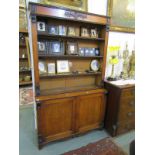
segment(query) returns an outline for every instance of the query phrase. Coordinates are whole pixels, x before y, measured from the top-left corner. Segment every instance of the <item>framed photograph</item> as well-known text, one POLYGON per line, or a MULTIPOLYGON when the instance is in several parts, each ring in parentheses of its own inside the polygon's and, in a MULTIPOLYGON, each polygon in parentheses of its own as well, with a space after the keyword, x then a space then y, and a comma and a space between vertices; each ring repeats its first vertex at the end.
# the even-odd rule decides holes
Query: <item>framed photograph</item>
POLYGON ((64 55, 64 43, 59 41, 51 41, 49 47, 50 45, 49 54, 58 55, 64 55))
POLYGON ((56 73, 55 69, 56 71, 55 67, 55 63, 49 63, 47 64, 48 74, 55 74, 56 73))
POLYGON ((91 38, 98 38, 98 33, 97 29, 92 29, 91 28, 90 33, 91 38))
POLYGON ((69 65, 69 61, 67 60, 57 60, 57 73, 59 73, 57 74, 66 73, 70 72, 69 65))
POLYGON ((47 31, 46 30, 46 26, 45 22, 43 22, 39 21, 38 23, 37 21, 37 30, 43 32, 47 31))
POLYGON ((39 61, 38 67, 39 69, 39 74, 46 74, 47 72, 47 68, 45 62, 39 61))
POLYGON ((59 28, 59 35, 61 35, 66 36, 67 34, 67 27, 62 25, 59 25, 58 30, 59 28))
POLYGON ((66 7, 70 9, 82 11, 88 11, 88 0, 38 0, 36 1, 42 4, 52 5, 57 6, 66 7))
POLYGON ((44 41, 38 41, 38 53, 39 55, 43 55, 46 54, 46 42, 44 41))
POLYGON ((78 55, 78 43, 76 42, 67 42, 67 49, 66 53, 69 55, 78 55))
POLYGON ((89 48, 85 48, 85 56, 90 56, 90 52, 89 48))
POLYGON ((81 36, 84 37, 90 37, 89 29, 87 28, 81 28, 81 36))
POLYGON ((108 16, 112 17, 111 18, 111 22, 110 29, 112 31, 116 31, 127 32, 134 33, 135 31, 135 0, 108 0, 108 16))
POLYGON ((100 49, 99 48, 95 48, 95 56, 99 56, 100 54, 100 49))
POLYGON ((95 56, 95 48, 89 48, 89 55, 91 56, 95 56))
POLYGON ((68 27, 68 36, 76 36, 76 28, 74 27, 68 27))
POLYGON ((97 72, 99 70, 100 66, 99 61, 97 60, 92 60, 90 66, 91 70, 95 72, 97 72))
POLYGON ((49 34, 58 35, 58 26, 57 26, 52 25, 48 26, 48 32, 49 34))
POLYGON ((79 56, 84 56, 85 54, 85 48, 80 47, 78 52, 79 54, 79 56))

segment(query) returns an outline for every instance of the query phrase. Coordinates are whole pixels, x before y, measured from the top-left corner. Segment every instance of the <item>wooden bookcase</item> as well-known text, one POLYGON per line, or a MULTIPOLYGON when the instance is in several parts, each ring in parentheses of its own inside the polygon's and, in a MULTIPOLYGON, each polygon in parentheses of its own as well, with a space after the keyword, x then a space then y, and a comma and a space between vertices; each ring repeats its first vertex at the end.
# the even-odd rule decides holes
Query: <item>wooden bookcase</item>
POLYGON ((19 86, 21 87, 28 86, 32 85, 31 71, 30 58, 29 46, 28 35, 28 31, 24 29, 20 29, 19 32, 19 86))
POLYGON ((50 6, 39 4, 34 3, 30 2, 29 5, 31 23, 32 37, 33 58, 35 90, 36 110, 37 125, 38 137, 38 144, 40 148, 47 143, 51 141, 58 140, 64 138, 70 137, 90 130, 99 128, 103 127, 104 116, 106 103, 105 102, 105 90, 103 86, 103 80, 105 75, 106 55, 107 46, 108 42, 108 38, 110 19, 109 17, 89 13, 85 12, 76 11, 60 7, 50 6), (99 48, 100 52, 100 55, 92 56, 66 55, 66 49, 64 55, 52 55, 48 54, 40 55, 38 53, 38 46, 37 44, 40 39, 47 40, 59 40, 63 41, 66 46, 66 41, 75 41, 78 43, 78 47, 99 48), (44 61, 46 65, 48 62, 56 63, 57 60, 68 60, 72 64, 72 68, 69 73, 61 74, 50 75, 48 74, 40 75, 38 65, 39 61, 44 61), (57 25, 63 25, 67 27, 71 26, 79 29, 79 35, 75 36, 61 35, 52 35, 47 32, 39 32, 37 29, 37 22, 44 21, 47 26, 52 24, 57 25), (94 28, 98 29, 99 35, 97 38, 86 37, 82 37, 80 33, 81 27, 94 28), (86 72, 86 70, 89 70, 91 61, 95 59, 98 60, 100 64, 100 69, 96 72, 86 72), (75 74, 71 71, 81 71, 75 74))

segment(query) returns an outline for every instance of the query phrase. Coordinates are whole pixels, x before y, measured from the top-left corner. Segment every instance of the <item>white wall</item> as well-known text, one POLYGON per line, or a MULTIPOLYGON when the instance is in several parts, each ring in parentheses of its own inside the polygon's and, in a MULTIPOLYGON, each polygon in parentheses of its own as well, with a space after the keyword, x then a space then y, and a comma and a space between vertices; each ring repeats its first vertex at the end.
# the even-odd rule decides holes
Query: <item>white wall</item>
POLYGON ((88 0, 88 12, 89 12, 102 15, 106 15, 107 9, 107 0, 88 0))

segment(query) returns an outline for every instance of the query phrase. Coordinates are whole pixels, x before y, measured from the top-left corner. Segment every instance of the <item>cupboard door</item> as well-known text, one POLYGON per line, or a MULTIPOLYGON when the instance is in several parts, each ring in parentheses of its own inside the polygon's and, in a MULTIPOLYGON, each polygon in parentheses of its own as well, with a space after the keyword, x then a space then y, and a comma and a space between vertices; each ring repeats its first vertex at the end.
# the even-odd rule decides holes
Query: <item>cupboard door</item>
POLYGON ((60 99, 43 101, 37 111, 38 113, 38 130, 39 134, 44 140, 42 141, 47 142, 53 140, 64 138, 69 136, 72 135, 74 128, 73 130, 74 116, 74 102, 73 98, 67 98, 65 99, 60 99))
POLYGON ((104 98, 103 94, 93 94, 89 95, 81 96, 77 97, 76 110, 76 114, 77 118, 76 123, 76 129, 78 133, 84 132, 86 131, 100 127, 102 123, 104 118, 105 106, 104 98))

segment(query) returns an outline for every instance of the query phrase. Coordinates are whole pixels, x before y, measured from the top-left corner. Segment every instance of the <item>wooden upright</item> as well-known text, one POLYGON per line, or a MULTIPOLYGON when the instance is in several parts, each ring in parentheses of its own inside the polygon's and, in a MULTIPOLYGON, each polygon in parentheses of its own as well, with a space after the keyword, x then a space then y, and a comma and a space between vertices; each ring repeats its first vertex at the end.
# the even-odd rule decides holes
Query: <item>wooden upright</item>
POLYGON ((95 129, 103 127, 106 103, 105 102, 105 90, 103 86, 103 81, 105 74, 106 57, 106 53, 108 38, 110 18, 105 16, 98 15, 85 12, 76 11, 60 7, 48 6, 40 4, 33 3, 29 3, 30 14, 31 18, 32 41, 33 49, 34 71, 35 91, 35 95, 37 118, 38 144, 40 148, 47 143, 52 141, 61 139, 69 137, 95 129), (72 40, 78 42, 79 47, 94 47, 100 49, 100 56, 82 56, 66 55, 57 56, 45 55, 39 56, 38 53, 37 41, 42 38, 49 40, 56 39, 60 39, 64 41, 64 42, 72 40), (56 74, 52 76, 43 76, 39 75, 38 62, 43 59, 46 62, 55 62, 58 60, 67 60, 71 61, 75 70, 85 71, 90 68, 90 63, 93 59, 97 59, 100 63, 100 70, 95 73, 71 74, 61 74, 63 75, 56 74), (37 30, 37 21, 41 20, 45 20, 47 24, 53 24, 69 26, 84 27, 94 27, 99 29, 100 33, 98 38, 88 38, 80 36, 66 36, 52 35, 45 33, 39 33, 37 30))

